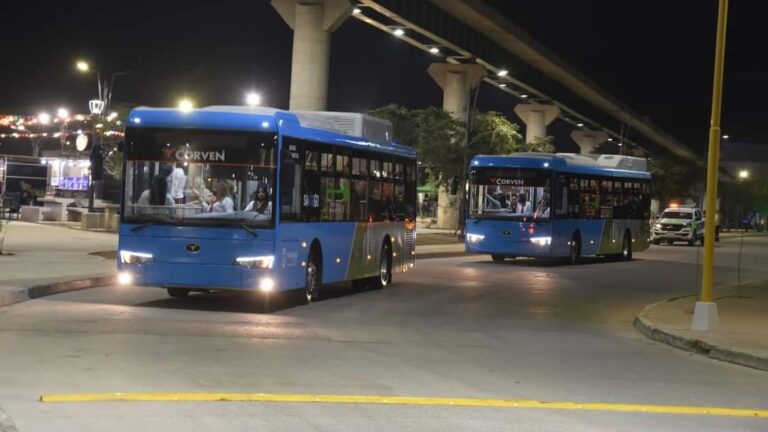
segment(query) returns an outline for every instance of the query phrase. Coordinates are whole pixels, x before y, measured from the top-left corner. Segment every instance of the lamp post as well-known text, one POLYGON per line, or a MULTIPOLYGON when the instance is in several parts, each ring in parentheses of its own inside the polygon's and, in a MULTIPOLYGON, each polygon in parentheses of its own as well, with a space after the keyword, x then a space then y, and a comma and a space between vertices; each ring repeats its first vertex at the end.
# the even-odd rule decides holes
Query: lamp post
MULTIPOLYGON (((715 215, 717 211, 716 204, 718 192, 718 171, 721 133, 720 129, 721 117, 721 102, 722 94, 728 0, 719 0, 713 83, 711 123, 709 134, 709 146, 707 171, 706 214, 715 215)), ((716 330, 719 325, 717 306, 714 300, 714 273, 715 256, 714 251, 715 217, 706 217, 705 226, 704 260, 702 268, 702 281, 700 295, 695 307, 691 328, 696 331, 709 331, 716 330)))
MULTIPOLYGON (((76 69, 82 73, 96 73, 98 89, 98 99, 89 101, 89 106, 91 113, 101 120, 104 114, 109 108, 113 91, 115 77, 129 73, 129 71, 113 72, 108 83, 106 79, 102 81, 101 73, 97 70, 92 70, 90 64, 83 60, 78 60, 75 65, 76 69)), ((94 209, 95 187, 95 183, 102 179, 95 179, 93 173, 97 171, 101 173, 102 167, 91 166, 91 181, 89 186, 88 203, 88 211, 92 213, 94 209)), ((94 156, 93 152, 99 152, 101 147, 98 130, 94 128, 92 136, 93 138, 91 160, 94 156)), ((101 160, 98 156, 96 159, 101 160)))

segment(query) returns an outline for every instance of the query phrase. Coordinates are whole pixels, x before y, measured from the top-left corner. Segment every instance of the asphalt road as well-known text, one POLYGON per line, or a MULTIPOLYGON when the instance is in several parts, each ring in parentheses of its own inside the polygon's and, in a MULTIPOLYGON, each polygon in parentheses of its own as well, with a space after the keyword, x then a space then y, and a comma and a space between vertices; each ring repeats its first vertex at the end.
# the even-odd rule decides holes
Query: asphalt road
MULTIPOLYGON (((262 402, 146 402, 40 403, 40 394, 112 392, 219 392, 412 396, 451 398, 488 398, 568 402, 697 406, 768 409, 768 374, 704 358, 649 341, 630 327, 635 314, 650 302, 696 291, 698 249, 681 246, 658 246, 626 263, 593 259, 575 267, 526 259, 497 264, 484 257, 421 260, 413 270, 397 277, 393 286, 382 291, 355 292, 342 286, 326 289, 327 299, 302 308, 273 299, 266 314, 263 302, 253 297, 222 293, 196 295, 184 300, 169 299, 161 289, 105 287, 38 299, 0 310, 0 403, 21 431, 252 430, 389 431, 393 430, 640 431, 768 431, 768 419, 697 415, 551 409, 262 402)), ((742 280, 767 278, 768 239, 747 237, 744 246, 742 280)), ((738 240, 728 239, 717 246, 720 285, 735 283, 738 240)))

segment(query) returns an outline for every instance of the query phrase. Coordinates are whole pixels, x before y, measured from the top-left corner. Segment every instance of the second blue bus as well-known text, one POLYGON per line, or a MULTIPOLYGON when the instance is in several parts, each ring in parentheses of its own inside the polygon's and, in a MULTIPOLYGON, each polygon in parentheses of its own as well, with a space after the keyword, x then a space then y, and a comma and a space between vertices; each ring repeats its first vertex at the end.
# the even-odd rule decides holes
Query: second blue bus
POLYGON ((645 159, 611 155, 585 155, 529 153, 506 156, 477 156, 470 162, 469 211, 466 226, 466 251, 473 253, 488 254, 496 261, 519 257, 550 258, 566 258, 574 263, 586 255, 604 255, 629 260, 634 252, 648 249, 650 242, 650 175, 645 169, 645 159))

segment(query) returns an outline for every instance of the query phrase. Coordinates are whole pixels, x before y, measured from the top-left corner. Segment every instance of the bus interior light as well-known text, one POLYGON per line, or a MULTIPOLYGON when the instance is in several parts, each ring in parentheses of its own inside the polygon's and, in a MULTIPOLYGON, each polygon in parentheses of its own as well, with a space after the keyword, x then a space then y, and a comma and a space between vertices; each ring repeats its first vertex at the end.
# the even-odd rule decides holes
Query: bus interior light
POLYGON ((549 246, 551 243, 551 237, 547 236, 548 237, 531 237, 530 240, 531 242, 540 246, 549 246))
POLYGON ((485 236, 480 234, 474 234, 468 233, 467 232, 466 237, 469 243, 477 243, 483 240, 485 236))
POLYGON ((236 258, 235 262, 239 265, 244 268, 251 269, 268 269, 272 267, 274 260, 274 256, 257 256, 255 257, 240 257, 236 258))
POLYGON ((125 250, 121 250, 119 254, 121 262, 124 264, 140 265, 150 261, 153 259, 153 255, 148 253, 136 252, 129 251, 125 250))

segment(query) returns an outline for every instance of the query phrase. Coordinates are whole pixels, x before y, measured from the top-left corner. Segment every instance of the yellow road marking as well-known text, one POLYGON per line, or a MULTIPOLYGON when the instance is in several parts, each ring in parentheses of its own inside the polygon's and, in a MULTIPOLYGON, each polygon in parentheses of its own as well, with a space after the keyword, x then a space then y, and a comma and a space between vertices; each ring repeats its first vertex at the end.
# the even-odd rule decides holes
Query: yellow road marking
POLYGON ((518 408, 629 412, 741 417, 768 418, 768 410, 718 407, 604 403, 493 399, 386 396, 318 394, 276 394, 254 393, 84 393, 80 394, 45 394, 40 397, 40 402, 53 403, 126 402, 246 402, 305 403, 409 405, 503 408, 518 408))

